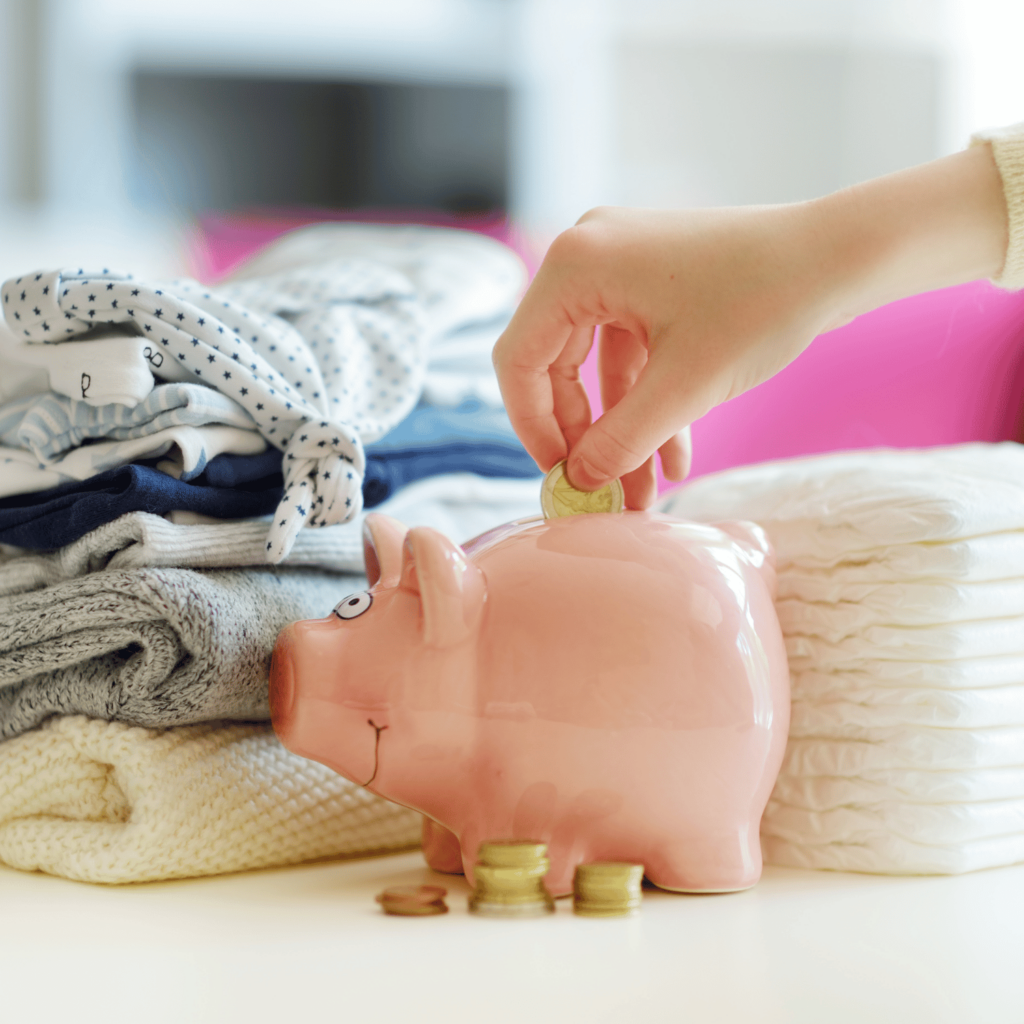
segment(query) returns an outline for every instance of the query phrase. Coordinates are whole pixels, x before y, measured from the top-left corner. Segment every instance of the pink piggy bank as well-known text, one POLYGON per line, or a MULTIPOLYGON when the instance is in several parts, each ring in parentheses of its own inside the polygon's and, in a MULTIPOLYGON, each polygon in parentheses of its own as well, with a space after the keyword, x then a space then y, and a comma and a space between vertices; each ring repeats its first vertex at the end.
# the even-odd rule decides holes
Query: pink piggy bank
POLYGON ((761 876, 759 822, 783 758, 790 716, 787 657, 773 602, 774 574, 771 549, 761 529, 751 524, 698 525, 651 513, 627 512, 526 520, 496 528, 459 548, 433 529, 407 529, 387 516, 368 516, 364 542, 370 590, 344 598, 329 618, 295 623, 280 633, 272 660, 270 697, 274 727, 287 748, 331 767, 371 791, 426 814, 424 849, 432 868, 472 874, 478 846, 487 840, 528 839, 547 842, 551 866, 546 883, 555 896, 571 892, 575 865, 599 859, 642 863, 649 881, 671 890, 712 892, 746 889, 761 876))

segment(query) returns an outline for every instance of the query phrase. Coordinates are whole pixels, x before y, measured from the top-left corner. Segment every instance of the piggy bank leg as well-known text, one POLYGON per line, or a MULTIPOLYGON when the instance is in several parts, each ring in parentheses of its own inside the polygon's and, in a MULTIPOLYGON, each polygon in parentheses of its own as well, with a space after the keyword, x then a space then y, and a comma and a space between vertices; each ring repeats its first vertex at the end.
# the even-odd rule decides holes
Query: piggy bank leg
POLYGON ((463 872, 463 863, 460 842, 452 832, 424 815, 422 830, 422 847, 425 858, 429 867, 438 872, 458 874, 463 872))
POLYGON ((544 880, 545 886, 552 896, 556 898, 573 894, 573 879, 577 863, 572 863, 565 859, 557 861, 552 857, 552 866, 544 880))
POLYGON ((706 836, 697 837, 689 836, 658 848, 646 859, 645 872, 647 879, 660 888, 679 892, 698 893, 734 892, 752 887, 760 879, 762 864, 759 836, 756 829, 716 837, 706 836))
POLYGON ((596 858, 589 855, 579 837, 575 835, 573 829, 557 828, 548 841, 549 870, 545 878, 545 886, 555 898, 573 893, 573 881, 576 865, 596 858))

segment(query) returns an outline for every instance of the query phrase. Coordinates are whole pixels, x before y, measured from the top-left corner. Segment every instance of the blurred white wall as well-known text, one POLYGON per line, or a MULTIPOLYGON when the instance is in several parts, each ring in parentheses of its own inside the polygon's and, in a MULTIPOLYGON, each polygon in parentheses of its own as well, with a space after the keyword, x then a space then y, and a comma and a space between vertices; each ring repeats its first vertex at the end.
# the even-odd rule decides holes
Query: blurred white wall
POLYGON ((660 207, 778 202, 806 199, 963 148, 972 129, 1024 120, 1024 64, 1019 51, 1024 34, 1023 0, 602 0, 588 5, 567 0, 523 0, 518 70, 533 84, 532 113, 522 124, 524 166, 519 195, 522 214, 551 233, 569 224, 590 205, 609 203, 660 207))
POLYGON ((520 0, 513 4, 517 16, 510 58, 515 101, 513 127, 513 207, 526 222, 543 234, 552 234, 573 223, 587 208, 619 200, 616 142, 616 87, 617 0, 520 0))
POLYGON ((1024 57, 1021 50, 1024 39, 1024 4, 1019 0, 950 0, 950 28, 953 76, 955 91, 951 105, 951 126, 957 134, 957 142, 972 130, 1024 121, 1024 57))
POLYGON ((770 4, 733 0, 712 4, 634 0, 620 27, 618 50, 618 134, 622 200, 628 204, 663 206, 786 202, 813 197, 862 179, 933 158, 939 151, 945 69, 941 38, 933 29, 938 2, 813 4, 784 0, 770 4))
POLYGON ((177 0, 165 4, 132 0, 0 0, 0 194, 9 203, 121 213, 130 205, 133 134, 129 84, 132 70, 317 79, 501 85, 511 90, 509 186, 512 211, 548 237, 597 203, 661 206, 775 202, 803 199, 957 149, 972 127, 1024 120, 1024 63, 1018 53, 1024 22, 1023 0, 288 0, 177 0))

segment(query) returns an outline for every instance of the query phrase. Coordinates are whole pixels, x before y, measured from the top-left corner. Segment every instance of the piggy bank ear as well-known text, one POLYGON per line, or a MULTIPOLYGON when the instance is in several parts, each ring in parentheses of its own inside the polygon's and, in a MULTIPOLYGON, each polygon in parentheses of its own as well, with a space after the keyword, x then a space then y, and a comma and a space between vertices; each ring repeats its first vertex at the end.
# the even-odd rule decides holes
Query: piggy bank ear
POLYGON ((758 571, 767 584, 773 600, 777 593, 777 581, 775 567, 775 554, 771 543, 764 529, 758 524, 748 521, 730 521, 711 524, 738 542, 748 560, 758 571))
POLYGON ((461 549, 435 530, 419 526, 406 534, 400 585, 401 589, 418 594, 421 602, 425 643, 433 647, 450 647, 467 639, 475 632, 480 620, 486 595, 485 579, 479 568, 469 560, 461 549))
POLYGON ((388 516, 377 513, 371 513, 365 518, 363 530, 363 544, 366 573, 371 587, 379 583, 382 588, 390 588, 399 585, 402 567, 403 544, 408 528, 398 521, 388 516))

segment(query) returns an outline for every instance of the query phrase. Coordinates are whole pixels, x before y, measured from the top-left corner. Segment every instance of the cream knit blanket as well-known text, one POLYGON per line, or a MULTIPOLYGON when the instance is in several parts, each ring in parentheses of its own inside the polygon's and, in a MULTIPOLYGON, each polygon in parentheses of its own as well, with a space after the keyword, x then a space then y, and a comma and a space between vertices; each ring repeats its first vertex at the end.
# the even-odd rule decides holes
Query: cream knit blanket
POLYGON ((211 723, 160 730, 144 729, 77 716, 52 719, 40 728, 0 744, 0 861, 12 866, 97 883, 127 883, 205 875, 296 863, 318 858, 364 855, 419 845, 421 815, 375 796, 322 766, 284 750, 268 725, 211 723))

